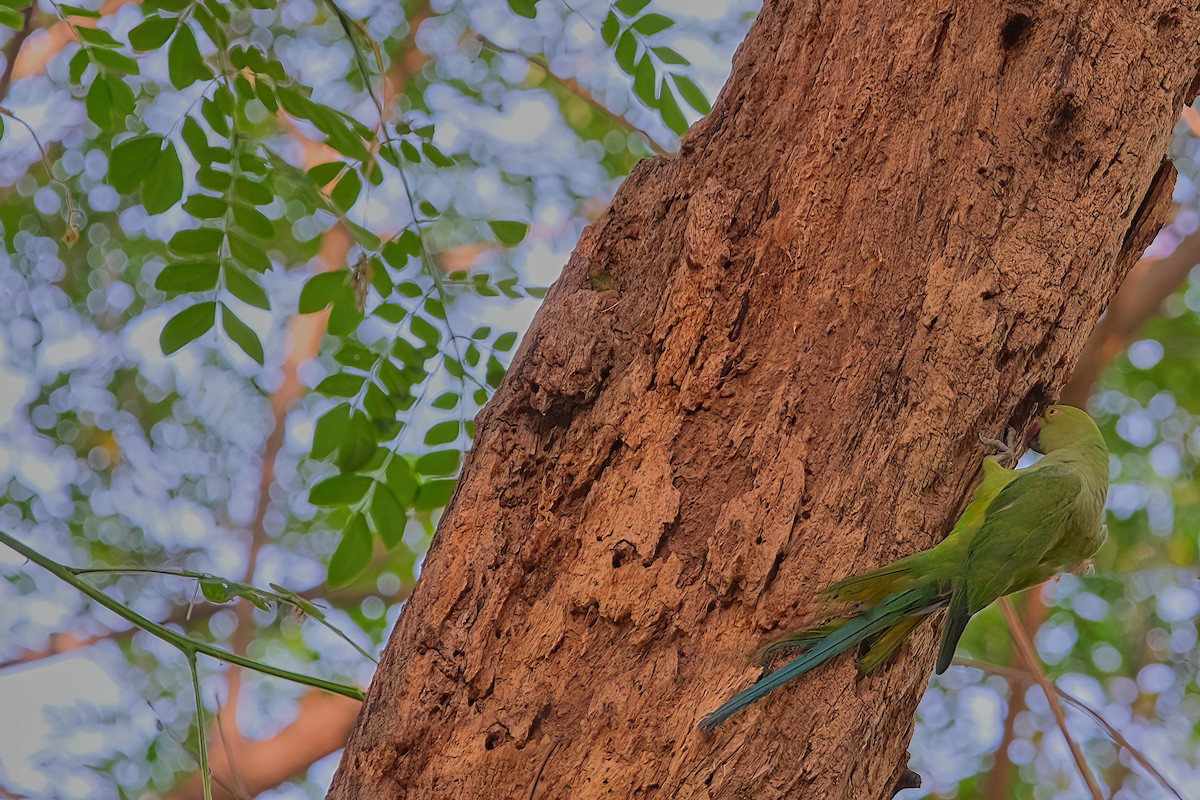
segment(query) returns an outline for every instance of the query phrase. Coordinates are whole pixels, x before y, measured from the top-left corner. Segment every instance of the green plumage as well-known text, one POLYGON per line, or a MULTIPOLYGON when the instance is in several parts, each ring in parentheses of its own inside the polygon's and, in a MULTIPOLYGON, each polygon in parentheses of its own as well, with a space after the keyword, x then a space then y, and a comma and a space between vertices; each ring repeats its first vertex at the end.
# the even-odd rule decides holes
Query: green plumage
POLYGON ((1065 569, 1073 569, 1088 561, 1104 542, 1103 510, 1108 486, 1108 450, 1097 427, 1084 411, 1068 406, 1051 406, 1035 424, 1026 441, 1046 456, 1027 470, 1008 470, 990 456, 983 461, 984 478, 950 534, 935 547, 872 571, 837 582, 822 592, 831 601, 855 605, 852 611, 815 628, 792 634, 771 644, 759 654, 763 662, 783 648, 803 649, 803 654, 725 703, 701 721, 700 728, 708 733, 728 718, 792 679, 861 644, 867 648, 857 663, 863 674, 883 665, 919 623, 937 610, 950 607, 936 668, 939 674, 947 668, 970 617, 1000 597, 1036 585, 1065 569))

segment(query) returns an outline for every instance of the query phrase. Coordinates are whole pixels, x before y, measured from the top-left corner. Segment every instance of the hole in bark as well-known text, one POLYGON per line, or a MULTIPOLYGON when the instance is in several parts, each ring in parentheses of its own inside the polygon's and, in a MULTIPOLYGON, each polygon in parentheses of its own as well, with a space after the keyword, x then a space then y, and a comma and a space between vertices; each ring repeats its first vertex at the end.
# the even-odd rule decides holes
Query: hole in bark
POLYGON ((625 540, 623 540, 617 544, 612 557, 612 565, 614 569, 622 566, 630 560, 636 553, 636 549, 633 544, 625 540))
POLYGON ((1019 430, 1043 408, 1050 403, 1046 393, 1044 384, 1039 380, 1030 389, 1022 399, 1008 422, 1019 430))
POLYGON ((500 723, 494 723, 488 730, 485 737, 485 749, 489 751, 511 739, 508 729, 500 723))
POLYGON ((1033 19, 1025 13, 1015 13, 1010 15, 1001 32, 1002 39, 1006 48, 1010 49, 1017 45, 1023 36, 1033 24, 1033 19))
POLYGON ((717 605, 716 600, 710 600, 706 607, 706 613, 710 613, 714 611, 717 605))

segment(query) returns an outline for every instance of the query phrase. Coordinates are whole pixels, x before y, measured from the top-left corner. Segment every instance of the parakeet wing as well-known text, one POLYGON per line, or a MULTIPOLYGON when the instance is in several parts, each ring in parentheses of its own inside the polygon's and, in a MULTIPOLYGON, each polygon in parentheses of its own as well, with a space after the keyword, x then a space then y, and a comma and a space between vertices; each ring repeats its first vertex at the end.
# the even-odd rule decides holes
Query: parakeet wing
POLYGON ((973 614, 1001 596, 1038 583, 1053 575, 1060 565, 1044 563, 1045 557, 1069 531, 1068 517, 1082 487, 1082 481, 1075 471, 1058 465, 1027 471, 1005 486, 988 507, 982 525, 968 547, 964 575, 970 594, 969 608, 973 614))

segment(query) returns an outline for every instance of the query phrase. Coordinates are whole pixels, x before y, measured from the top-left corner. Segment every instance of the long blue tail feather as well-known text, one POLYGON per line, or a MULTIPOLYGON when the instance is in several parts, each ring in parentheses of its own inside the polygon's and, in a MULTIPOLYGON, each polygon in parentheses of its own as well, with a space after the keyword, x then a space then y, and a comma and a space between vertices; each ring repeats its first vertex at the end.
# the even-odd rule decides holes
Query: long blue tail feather
POLYGON ((803 654, 779 669, 765 676, 750 687, 732 698, 702 719, 699 725, 701 732, 710 733, 731 716, 751 705, 791 680, 823 664, 871 637, 891 627, 901 618, 929 603, 923 592, 915 589, 897 594, 873 608, 854 617, 822 639, 811 644, 803 654))

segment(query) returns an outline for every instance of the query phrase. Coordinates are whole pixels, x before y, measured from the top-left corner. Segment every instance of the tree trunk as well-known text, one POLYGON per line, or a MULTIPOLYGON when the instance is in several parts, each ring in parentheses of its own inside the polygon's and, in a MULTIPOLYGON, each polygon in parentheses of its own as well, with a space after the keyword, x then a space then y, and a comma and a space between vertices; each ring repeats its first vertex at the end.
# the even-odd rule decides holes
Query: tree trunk
POLYGON ((1034 4, 905 0, 768 2, 735 58, 733 72, 713 112, 685 137, 678 156, 643 161, 623 185, 605 216, 587 230, 524 340, 507 379, 479 419, 479 435, 413 594, 390 641, 329 795, 333 798, 885 798, 905 766, 914 710, 928 680, 937 630, 922 627, 892 666, 863 679, 848 657, 805 677, 705 736, 695 729, 699 718, 759 675, 750 655, 773 634, 811 620, 816 592, 832 580, 929 546, 943 536, 973 479, 982 452, 975 435, 1020 426, 1063 386, 1099 314, 1160 223, 1174 183, 1166 153, 1177 111, 1196 91, 1200 11, 1148 0, 1063 0, 1034 4))

